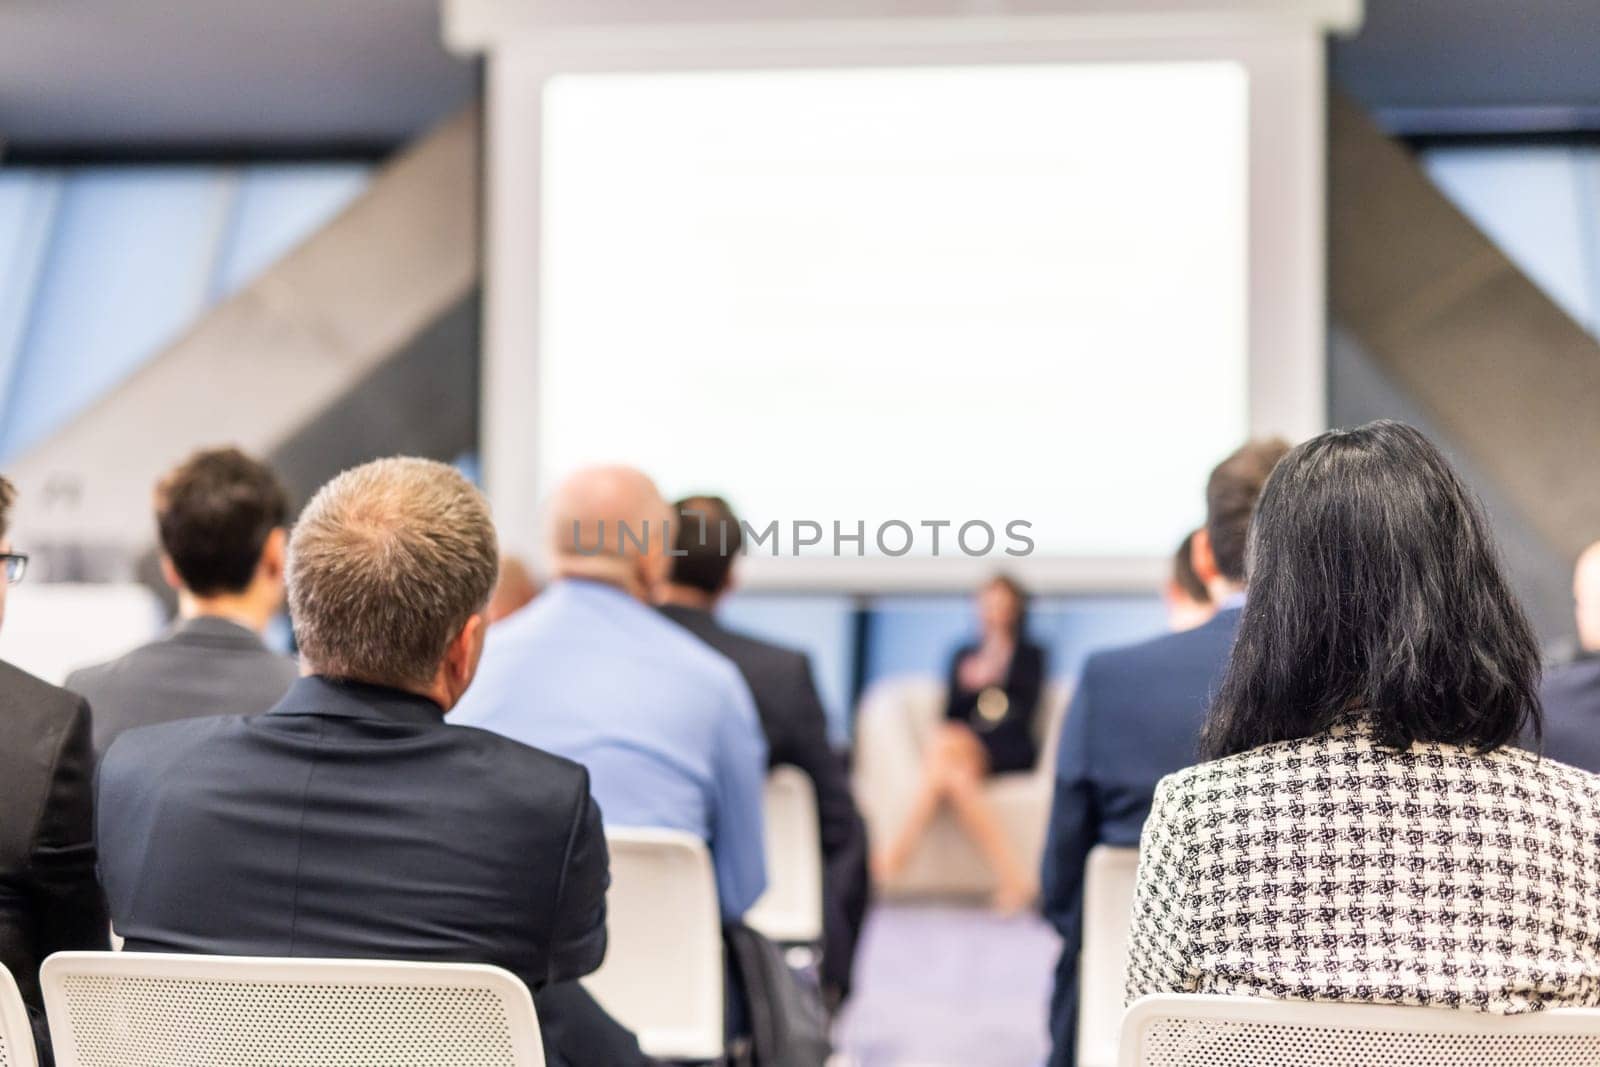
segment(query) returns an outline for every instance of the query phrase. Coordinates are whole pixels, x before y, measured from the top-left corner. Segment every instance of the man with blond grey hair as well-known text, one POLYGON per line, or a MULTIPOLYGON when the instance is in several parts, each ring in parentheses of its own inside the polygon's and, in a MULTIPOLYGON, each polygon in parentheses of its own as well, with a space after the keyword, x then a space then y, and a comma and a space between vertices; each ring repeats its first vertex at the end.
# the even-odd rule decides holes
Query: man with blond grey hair
POLYGON ((1600 542, 1591 545, 1580 555, 1574 571, 1573 589, 1579 649, 1572 661, 1551 667, 1546 671, 1541 696, 1544 709, 1542 752, 1549 757, 1600 774, 1600 542))
POLYGON ((671 529, 669 508, 647 476, 624 466, 581 470, 562 484, 549 504, 550 587, 528 607, 497 625, 489 637, 478 684, 451 717, 569 757, 589 769, 594 793, 611 825, 686 830, 704 839, 711 849, 723 917, 737 921, 762 893, 766 884, 762 807, 767 752, 751 694, 734 664, 649 607, 650 595, 667 578, 671 529))
POLYGON ((604 954, 608 857, 599 816, 582 766, 487 732, 445 724, 444 717, 472 684, 483 646, 487 604, 497 571, 496 535, 481 494, 450 467, 403 457, 372 462, 336 477, 310 501, 291 535, 287 591, 306 675, 266 715, 185 720, 130 730, 111 746, 99 773, 101 872, 117 930, 135 951, 485 962, 513 970, 536 993, 550 1061, 573 1066, 641 1063, 637 1043, 582 992, 575 980, 597 968, 604 954))

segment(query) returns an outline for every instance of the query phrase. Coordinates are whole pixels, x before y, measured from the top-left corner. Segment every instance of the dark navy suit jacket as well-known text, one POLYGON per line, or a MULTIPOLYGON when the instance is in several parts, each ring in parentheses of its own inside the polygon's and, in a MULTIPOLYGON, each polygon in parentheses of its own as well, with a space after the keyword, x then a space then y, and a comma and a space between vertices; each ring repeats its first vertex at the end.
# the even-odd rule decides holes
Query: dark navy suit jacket
POLYGON ((1586 654, 1573 662, 1547 670, 1542 689, 1544 716, 1542 753, 1551 758, 1593 773, 1600 773, 1600 654, 1586 654))
POLYGON ((607 847, 584 767, 486 731, 444 723, 442 710, 428 699, 388 688, 314 678, 299 679, 276 707, 261 716, 186 719, 127 731, 103 757, 98 782, 100 869, 115 926, 130 950, 235 955, 404 959, 497 964, 517 974, 537 994, 548 1049, 566 1063, 621 1064, 639 1056, 625 1031, 623 1053, 587 1053, 592 1034, 568 1035, 543 994, 581 996, 573 980, 598 968, 605 950, 605 895, 609 880, 607 847))
POLYGON ((1067 715, 1058 752, 1055 787, 1042 876, 1044 914, 1063 937, 1063 946, 1051 1008, 1052 1067, 1071 1067, 1075 1062, 1077 991, 1084 867, 1088 853, 1097 844, 1137 847, 1158 780, 1195 762, 1202 721, 1230 654, 1241 611, 1225 609, 1199 628, 1092 655, 1086 662, 1067 715))

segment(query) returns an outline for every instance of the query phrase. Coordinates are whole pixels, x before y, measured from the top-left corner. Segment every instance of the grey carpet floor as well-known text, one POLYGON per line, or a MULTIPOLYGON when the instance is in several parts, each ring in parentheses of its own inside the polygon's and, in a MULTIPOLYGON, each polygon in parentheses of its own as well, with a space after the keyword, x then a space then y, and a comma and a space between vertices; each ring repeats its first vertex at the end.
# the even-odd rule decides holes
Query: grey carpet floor
POLYGON ((889 905, 878 907, 868 920, 858 958, 856 992, 837 1022, 836 1039, 843 1063, 858 1067, 1037 1067, 1047 1054, 1046 1014, 1059 943, 1052 930, 1036 915, 1004 919, 976 907, 889 905))

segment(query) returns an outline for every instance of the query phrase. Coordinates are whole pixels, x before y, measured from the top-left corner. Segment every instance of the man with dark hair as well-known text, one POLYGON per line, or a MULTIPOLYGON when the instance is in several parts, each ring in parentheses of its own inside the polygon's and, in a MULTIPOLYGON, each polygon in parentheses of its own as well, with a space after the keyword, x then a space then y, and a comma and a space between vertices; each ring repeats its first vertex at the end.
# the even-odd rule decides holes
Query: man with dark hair
POLYGON ((824 952, 821 971, 825 995, 835 1006, 848 995, 855 950, 868 900, 866 829, 852 797, 843 764, 828 742, 825 716, 806 655, 727 629, 715 618, 714 608, 733 586, 733 563, 743 544, 741 525, 725 500, 715 496, 695 496, 674 504, 675 545, 670 574, 657 595, 663 613, 732 661, 749 685, 768 745, 769 766, 788 763, 811 778, 817 797, 824 865, 824 952))
POLYGON ((1277 438, 1249 442, 1221 462, 1211 473, 1206 489, 1206 523, 1192 536, 1192 564, 1218 613, 1199 627, 1090 656, 1082 671, 1060 740, 1051 817, 1041 875, 1044 913, 1064 939, 1051 1005, 1052 1067, 1071 1067, 1076 1061, 1078 974, 1085 861, 1097 843, 1136 848, 1160 778, 1195 763, 1201 725, 1230 653, 1244 603, 1246 550, 1253 508, 1273 468, 1290 446, 1277 438))
MULTIPOLYGON (((90 706, 81 698, 0 661, 0 962, 17 981, 43 1049, 48 1050, 38 976, 39 962, 55 951, 108 948, 108 928, 104 902, 97 882, 91 786, 92 767, 90 706)), ((13 552, 9 537, 9 511, 16 497, 11 483, 0 477, 0 614, 3 618, 6 586, 23 578, 27 557, 13 552)))
POLYGON ((294 661, 269 651, 260 637, 283 603, 286 528, 289 515, 288 496, 270 467, 234 448, 199 451, 163 477, 155 489, 154 504, 164 578, 179 594, 179 623, 163 637, 108 663, 73 672, 66 687, 87 696, 96 710, 94 746, 100 755, 127 729, 198 715, 251 714, 267 711, 288 689, 298 674, 294 661))
POLYGON ((1194 568, 1194 541, 1199 531, 1192 531, 1183 539, 1173 557, 1172 570, 1165 591, 1169 628, 1175 632, 1191 629, 1204 623, 1214 616, 1216 608, 1205 585, 1194 568))

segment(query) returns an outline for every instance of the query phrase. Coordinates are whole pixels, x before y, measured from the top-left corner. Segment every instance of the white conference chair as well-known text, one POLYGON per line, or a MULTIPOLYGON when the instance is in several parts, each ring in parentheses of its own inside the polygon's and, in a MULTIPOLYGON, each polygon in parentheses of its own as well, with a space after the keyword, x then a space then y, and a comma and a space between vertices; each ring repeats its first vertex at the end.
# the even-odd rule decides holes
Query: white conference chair
POLYGON ((504 969, 485 965, 94 952, 54 953, 40 970, 57 1067, 441 1067, 543 1067, 545 1061, 534 1004, 524 983, 504 969))
POLYGON ((1370 1067, 1402 1064, 1406 1067, 1591 1067, 1600 1061, 1600 1009, 1561 1008, 1514 1017, 1447 1009, 1272 1000, 1210 995, 1143 997, 1130 1006, 1123 1021, 1120 1067, 1370 1067))
POLYGON ((1138 849, 1100 845, 1091 850, 1086 864, 1082 918, 1077 1051, 1079 1067, 1116 1067, 1118 1041, 1124 1010, 1124 994, 1131 912, 1138 861, 1138 849))
POLYGON ((744 917, 747 924, 773 941, 784 945, 811 944, 821 941, 823 929, 823 862, 817 800, 811 780, 798 768, 784 765, 774 768, 766 781, 764 809, 769 888, 744 917))
POLYGON ((608 895, 608 948, 604 965, 583 983, 609 1013, 636 1034, 644 1051, 655 1058, 706 1062, 723 1056, 725 1043, 725 974, 719 903, 710 853, 704 841, 690 833, 664 829, 608 828, 612 883, 608 895))
POLYGON ((30 1021, 18 987, 10 971, 0 964, 0 1067, 37 1067, 36 1053, 30 1021))

